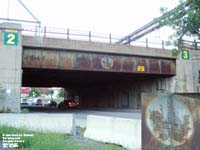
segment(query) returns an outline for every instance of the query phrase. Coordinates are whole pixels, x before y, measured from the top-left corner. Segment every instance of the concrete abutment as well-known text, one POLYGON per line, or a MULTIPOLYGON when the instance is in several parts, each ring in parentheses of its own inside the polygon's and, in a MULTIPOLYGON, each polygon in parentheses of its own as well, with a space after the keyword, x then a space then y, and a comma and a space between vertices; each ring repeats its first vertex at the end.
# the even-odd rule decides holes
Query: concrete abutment
POLYGON ((21 29, 21 25, 17 24, 4 23, 0 24, 0 82, 2 90, 1 89, 0 98, 0 111, 3 112, 20 112, 20 91, 21 87, 22 69, 22 42, 21 29))

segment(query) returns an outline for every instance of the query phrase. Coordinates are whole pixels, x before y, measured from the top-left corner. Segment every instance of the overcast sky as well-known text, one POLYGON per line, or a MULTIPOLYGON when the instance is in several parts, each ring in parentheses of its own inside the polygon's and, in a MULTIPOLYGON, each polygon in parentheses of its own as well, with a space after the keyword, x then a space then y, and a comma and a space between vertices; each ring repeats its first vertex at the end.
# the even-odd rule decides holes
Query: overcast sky
MULTIPOLYGON (((161 15, 160 12, 160 7, 165 6, 171 8, 175 7, 178 4, 176 0, 22 0, 24 3, 42 23, 42 25, 53 27, 58 27, 75 29, 84 30, 89 30, 98 32, 103 33, 110 33, 120 35, 125 35, 132 32, 143 25, 147 23, 153 19, 161 15)), ((33 20, 30 16, 22 7, 17 0, 0 0, 0 18, 5 17, 28 20, 33 20)))

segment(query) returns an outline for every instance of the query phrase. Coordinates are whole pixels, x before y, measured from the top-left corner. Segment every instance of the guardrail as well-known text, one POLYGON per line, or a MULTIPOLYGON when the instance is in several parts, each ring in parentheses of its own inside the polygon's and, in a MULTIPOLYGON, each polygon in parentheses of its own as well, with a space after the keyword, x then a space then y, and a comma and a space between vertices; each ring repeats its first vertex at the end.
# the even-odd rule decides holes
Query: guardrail
MULTIPOLYGON (((111 34, 107 34, 89 31, 76 30, 70 29, 46 27, 33 26, 23 25, 22 29, 22 33, 23 35, 34 36, 44 37, 59 38, 71 40, 76 40, 92 42, 99 42, 112 44, 116 44, 116 42, 120 40, 123 36, 111 34)), ((146 38, 141 39, 136 41, 134 41, 128 44, 130 46, 140 46, 150 48, 159 48, 164 50, 167 49, 172 49, 175 47, 174 46, 166 44, 166 41, 162 40, 154 40, 146 38)), ((198 43, 194 43, 190 41, 187 41, 187 43, 191 43, 188 45, 194 45, 194 49, 200 49, 200 42, 198 43)))
MULTIPOLYGON (((28 27, 27 25, 22 27, 22 34, 24 35, 33 36, 46 37, 55 38, 59 38, 71 40, 78 40, 92 42, 98 42, 105 43, 114 44, 122 38, 123 36, 118 35, 101 33, 89 31, 76 30, 72 29, 57 28, 47 27, 29 26, 28 27)), ((138 40, 130 43, 129 46, 140 46, 150 48, 150 47, 155 48, 159 48, 166 49, 167 46, 166 46, 164 41, 152 41, 148 39, 141 39, 143 40, 138 40)))
POLYGON ((121 38, 123 36, 118 36, 116 35, 99 33, 95 32, 78 30, 69 29, 59 28, 45 27, 41 27, 35 26, 37 27, 31 26, 23 26, 22 31, 24 35, 38 36, 43 37, 47 37, 62 38, 70 40, 80 40, 92 42, 100 42, 109 43, 111 44, 115 42, 121 38))

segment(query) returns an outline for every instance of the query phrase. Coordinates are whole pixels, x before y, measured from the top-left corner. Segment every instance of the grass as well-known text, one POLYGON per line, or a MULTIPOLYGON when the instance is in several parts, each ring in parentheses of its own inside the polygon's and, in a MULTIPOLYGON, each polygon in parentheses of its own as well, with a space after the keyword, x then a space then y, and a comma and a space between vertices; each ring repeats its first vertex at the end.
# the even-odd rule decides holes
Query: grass
POLYGON ((24 129, 18 129, 11 127, 4 126, 0 126, 0 140, 3 133, 4 134, 33 134, 33 136, 31 137, 23 137, 20 139, 25 141, 25 142, 19 144, 19 150, 120 150, 124 148, 111 144, 107 144, 99 142, 91 141, 93 140, 84 139, 83 137, 77 136, 71 136, 66 134, 52 133, 47 133, 35 132, 24 129))
POLYGON ((34 132, 24 129, 17 129, 12 127, 2 126, 0 128, 0 135, 3 134, 33 134, 33 137, 22 137, 22 141, 23 139, 25 142, 19 144, 19 149, 22 150, 65 150, 66 148, 70 150, 74 150, 78 148, 75 144, 67 143, 66 141, 68 136, 64 134, 50 133, 46 133, 34 132))

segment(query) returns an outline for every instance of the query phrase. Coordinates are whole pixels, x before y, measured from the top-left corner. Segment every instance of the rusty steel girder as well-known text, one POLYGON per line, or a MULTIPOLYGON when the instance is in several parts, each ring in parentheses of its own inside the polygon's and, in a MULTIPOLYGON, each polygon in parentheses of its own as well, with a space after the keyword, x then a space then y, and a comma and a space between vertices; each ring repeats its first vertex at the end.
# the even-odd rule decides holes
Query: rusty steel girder
POLYGON ((149 94, 145 93, 147 94, 142 94, 142 150, 199 150, 200 146, 200 99, 194 98, 187 96, 183 96, 172 94, 149 94))
POLYGON ((25 49, 23 53, 23 68, 33 68, 56 69, 70 70, 97 71, 117 72, 132 73, 156 74, 172 75, 176 74, 176 68, 175 59, 155 58, 136 56, 119 55, 111 54, 91 53, 74 51, 52 50, 25 49))

